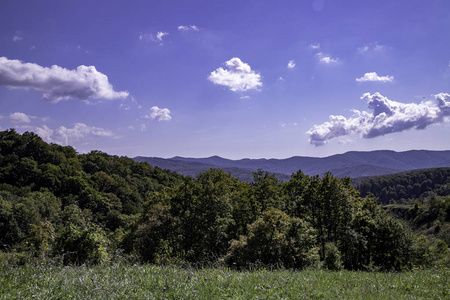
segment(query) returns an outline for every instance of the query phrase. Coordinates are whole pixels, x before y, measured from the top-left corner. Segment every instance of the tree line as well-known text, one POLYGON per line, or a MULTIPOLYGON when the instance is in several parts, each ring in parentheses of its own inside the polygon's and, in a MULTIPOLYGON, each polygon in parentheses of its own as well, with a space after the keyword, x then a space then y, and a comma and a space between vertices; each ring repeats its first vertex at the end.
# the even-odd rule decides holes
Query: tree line
POLYGON ((0 133, 0 240, 3 252, 14 251, 31 254, 42 259, 60 257, 65 264, 102 263, 119 257, 158 264, 218 264, 238 268, 248 268, 254 266, 278 266, 288 268, 324 267, 328 268, 400 270, 416 265, 431 264, 423 257, 448 257, 447 243, 443 242, 434 248, 422 243, 406 224, 385 211, 376 198, 370 195, 361 197, 348 178, 339 179, 328 173, 322 177, 305 175, 300 170, 292 175, 290 181, 282 182, 272 175, 261 170, 253 174, 253 182, 243 182, 219 169, 211 169, 194 177, 184 177, 176 173, 153 167, 146 163, 138 163, 129 158, 110 155, 99 151, 79 155, 72 147, 45 143, 40 137, 30 131, 20 135, 12 129, 0 133))

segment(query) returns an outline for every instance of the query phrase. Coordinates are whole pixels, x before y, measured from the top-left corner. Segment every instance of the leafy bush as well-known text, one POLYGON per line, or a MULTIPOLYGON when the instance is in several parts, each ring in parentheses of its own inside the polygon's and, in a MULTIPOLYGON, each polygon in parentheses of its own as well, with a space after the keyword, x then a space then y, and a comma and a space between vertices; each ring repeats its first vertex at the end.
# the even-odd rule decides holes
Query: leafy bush
POLYGON ((226 263, 231 266, 242 267, 247 267, 254 263, 263 265, 280 266, 291 268, 303 268, 315 264, 318 260, 318 249, 316 246, 316 233, 309 223, 297 218, 292 218, 278 209, 273 208, 263 213, 262 217, 257 220, 248 227, 248 236, 241 236, 239 240, 232 240, 230 250, 225 259, 226 263))

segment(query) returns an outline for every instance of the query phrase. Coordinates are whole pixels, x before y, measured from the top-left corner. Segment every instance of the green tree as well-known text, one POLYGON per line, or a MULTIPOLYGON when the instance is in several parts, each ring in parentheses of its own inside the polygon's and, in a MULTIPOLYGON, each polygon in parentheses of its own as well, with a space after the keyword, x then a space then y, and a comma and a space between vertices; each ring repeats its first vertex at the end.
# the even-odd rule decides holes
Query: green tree
POLYGON ((42 259, 45 259, 52 251, 52 247, 55 237, 55 230, 51 222, 47 220, 43 220, 38 224, 31 224, 30 234, 28 235, 27 242, 32 251, 36 251, 34 253, 42 259))
POLYGON ((105 262, 109 259, 108 250, 108 246, 109 242, 103 229, 98 224, 92 223, 88 212, 84 212, 75 205, 70 205, 65 207, 64 212, 64 226, 56 233, 54 252, 62 255, 65 264, 80 264, 87 263, 96 264, 105 262))
POLYGON ((273 208, 263 213, 261 218, 252 223, 249 227, 247 236, 242 236, 237 240, 232 240, 229 252, 224 260, 231 266, 242 267, 248 267, 256 264, 278 266, 282 266, 290 268, 303 268, 315 264, 319 260, 318 251, 316 244, 316 233, 309 223, 297 218, 292 218, 283 212, 273 208))
POLYGON ((15 218, 14 213, 13 207, 12 203, 6 200, 0 195, 0 243, 1 243, 10 247, 15 244, 19 242, 23 237, 23 233, 18 224, 15 218))
POLYGON ((258 171, 253 173, 253 181, 251 184, 251 191, 250 198, 252 207, 252 211, 254 218, 258 218, 261 214, 263 212, 272 208, 283 209, 282 188, 282 184, 275 176, 263 171, 264 170, 259 169, 258 171))

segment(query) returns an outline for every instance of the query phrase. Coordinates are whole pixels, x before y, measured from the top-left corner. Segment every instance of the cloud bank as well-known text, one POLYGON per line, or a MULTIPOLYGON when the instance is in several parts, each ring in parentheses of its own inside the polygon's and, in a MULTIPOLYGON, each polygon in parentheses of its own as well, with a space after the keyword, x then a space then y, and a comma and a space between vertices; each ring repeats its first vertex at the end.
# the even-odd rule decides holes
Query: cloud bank
POLYGON ((54 130, 45 125, 41 127, 36 127, 34 130, 36 134, 37 134, 48 143, 56 143, 62 145, 70 145, 92 135, 97 136, 112 137, 113 133, 110 131, 102 128, 90 126, 82 123, 76 123, 73 128, 68 128, 61 126, 54 130))
POLYGON ((215 84, 222 85, 230 88, 231 91, 237 92, 241 92, 254 89, 257 90, 262 87, 261 76, 257 73, 253 71, 249 65, 243 62, 239 58, 235 57, 224 63, 226 68, 227 69, 219 68, 212 72, 208 78, 212 82, 215 84))
POLYGON ((361 77, 356 79, 357 82, 365 82, 369 81, 376 82, 391 82, 395 79, 394 78, 393 76, 386 75, 388 76, 378 76, 376 72, 368 72, 370 73, 365 73, 364 76, 361 77))
POLYGON ((151 111, 150 115, 146 115, 145 118, 149 118, 158 120, 159 121, 171 121, 170 110, 166 108, 162 108, 162 109, 157 106, 153 106, 151 109, 151 111))
POLYGON ((366 93, 360 98, 368 102, 367 103, 372 112, 353 110, 354 114, 350 119, 343 116, 330 115, 328 122, 319 125, 315 125, 307 132, 310 143, 316 146, 321 146, 325 144, 330 140, 335 138, 352 134, 358 134, 364 138, 373 138, 391 133, 398 132, 414 128, 417 129, 424 129, 430 125, 445 122, 447 116, 450 116, 450 94, 441 93, 434 96, 435 101, 424 101, 418 104, 414 103, 406 104, 390 100, 379 93, 372 94, 366 93))
POLYGON ((86 100, 92 98, 101 98, 105 99, 126 98, 129 93, 125 91, 118 92, 114 91, 112 86, 109 82, 107 76, 97 71, 94 66, 87 66, 81 65, 75 70, 70 70, 54 65, 49 68, 32 63, 25 63, 18 60, 10 60, 5 57, 0 57, 0 86, 6 86, 14 88, 31 88, 38 92, 42 93, 44 99, 52 102, 56 102, 71 98, 77 98, 81 100, 86 100))

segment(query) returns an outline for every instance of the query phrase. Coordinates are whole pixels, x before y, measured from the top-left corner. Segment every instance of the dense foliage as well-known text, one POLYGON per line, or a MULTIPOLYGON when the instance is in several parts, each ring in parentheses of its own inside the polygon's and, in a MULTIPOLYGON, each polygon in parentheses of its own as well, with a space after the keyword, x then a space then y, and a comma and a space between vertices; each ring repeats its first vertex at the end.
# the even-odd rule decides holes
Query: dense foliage
POLYGON ((407 202, 412 198, 416 199, 425 198, 432 196, 443 196, 450 195, 450 168, 437 168, 433 169, 421 170, 407 172, 393 175, 380 176, 360 182, 356 188, 360 191, 362 196, 366 196, 370 193, 379 198, 381 203, 386 204, 393 201, 398 202, 407 202))
MULTIPOLYGON (((211 169, 192 178, 183 176, 123 157, 112 156, 98 151, 78 155, 73 148, 47 144, 34 133, 27 132, 21 135, 12 130, 0 132, 0 238, 4 252, 30 253, 42 260, 60 258, 65 264, 102 263, 119 257, 160 264, 224 264, 237 268, 246 268, 254 266, 281 266, 289 268, 324 267, 331 269, 369 269, 400 270, 419 264, 435 264, 434 259, 425 260, 436 253, 423 248, 420 243, 428 244, 428 239, 416 238, 407 225, 388 214, 372 196, 360 197, 348 178, 339 179, 328 173, 323 176, 308 176, 299 171, 286 182, 281 182, 274 176, 262 171, 255 172, 253 182, 242 182, 221 170, 211 169)), ((447 242, 439 240, 440 259, 444 261, 448 255, 447 242)))

